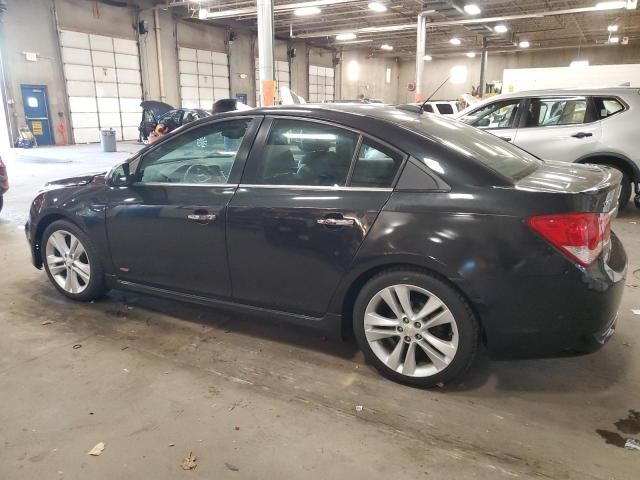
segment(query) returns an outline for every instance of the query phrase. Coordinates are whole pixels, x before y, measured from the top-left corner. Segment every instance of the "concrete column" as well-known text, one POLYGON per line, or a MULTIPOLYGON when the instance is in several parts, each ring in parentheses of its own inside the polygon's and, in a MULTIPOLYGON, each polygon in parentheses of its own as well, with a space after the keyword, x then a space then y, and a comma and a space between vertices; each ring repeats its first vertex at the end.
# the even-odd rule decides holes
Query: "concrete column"
POLYGON ((258 38, 258 56, 260 87, 261 102, 263 107, 274 105, 275 98, 274 63, 274 52, 273 48, 274 40, 273 13, 273 0, 257 0, 257 16, 258 38))
POLYGON ((164 71, 162 57, 160 22, 158 12, 158 7, 154 7, 154 27, 156 48, 158 68, 158 75, 160 95, 160 99, 162 102, 166 102, 166 98, 164 80, 164 71))
POLYGON ((486 78, 488 54, 487 47, 487 38, 483 36, 482 45, 481 61, 480 70, 480 75, 479 96, 483 97, 486 92, 486 78))
POLYGON ((417 25, 417 37, 416 60, 416 71, 415 94, 415 102, 423 102, 425 99, 425 95, 423 89, 424 63, 425 64, 424 58, 426 51, 426 29, 427 19, 425 14, 418 14, 417 25))

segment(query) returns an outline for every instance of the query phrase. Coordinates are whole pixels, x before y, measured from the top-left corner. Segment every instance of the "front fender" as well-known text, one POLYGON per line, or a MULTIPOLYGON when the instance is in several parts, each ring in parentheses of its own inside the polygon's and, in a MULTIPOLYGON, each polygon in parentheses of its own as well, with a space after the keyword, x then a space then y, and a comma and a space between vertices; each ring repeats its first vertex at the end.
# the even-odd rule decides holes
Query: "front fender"
MULTIPOLYGON (((109 259, 105 225, 106 203, 106 187, 102 185, 89 185, 50 189, 40 192, 32 202, 29 220, 25 228, 31 250, 33 263, 38 268, 42 268, 41 239, 45 229, 53 222, 59 220, 67 220, 75 225, 88 235, 102 260, 109 259)), ((110 272, 112 268, 109 261, 104 266, 106 272, 110 272)))

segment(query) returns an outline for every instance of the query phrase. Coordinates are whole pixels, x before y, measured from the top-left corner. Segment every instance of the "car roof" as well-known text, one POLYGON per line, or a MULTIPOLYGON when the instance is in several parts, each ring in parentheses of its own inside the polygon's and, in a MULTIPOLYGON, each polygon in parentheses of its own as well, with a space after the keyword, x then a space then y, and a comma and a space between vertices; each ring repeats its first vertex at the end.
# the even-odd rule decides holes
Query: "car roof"
POLYGON ((401 125, 408 120, 421 117, 419 113, 400 109, 395 106, 381 103, 325 103, 321 104, 281 105, 270 107, 262 107, 249 110, 227 112, 213 117, 220 118, 220 116, 274 115, 289 115, 313 118, 326 118, 329 114, 332 119, 346 123, 365 121, 369 119, 375 119, 401 125))
POLYGON ((620 95, 637 94, 640 90, 636 87, 586 87, 582 88, 572 88, 550 89, 527 90, 516 92, 497 95, 488 99, 503 98, 513 98, 554 95, 600 95, 604 94, 613 95, 620 95))

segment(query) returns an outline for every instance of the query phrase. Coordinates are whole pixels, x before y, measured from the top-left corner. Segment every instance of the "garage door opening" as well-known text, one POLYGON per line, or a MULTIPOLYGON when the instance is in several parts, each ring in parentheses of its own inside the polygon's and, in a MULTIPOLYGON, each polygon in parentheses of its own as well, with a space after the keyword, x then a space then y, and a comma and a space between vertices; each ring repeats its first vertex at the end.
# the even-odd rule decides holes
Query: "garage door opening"
POLYGON ((135 40, 60 30, 60 42, 74 139, 75 143, 84 143, 99 142, 99 129, 115 129, 116 140, 136 140, 138 136, 138 127, 141 117, 142 90, 138 46, 135 40))

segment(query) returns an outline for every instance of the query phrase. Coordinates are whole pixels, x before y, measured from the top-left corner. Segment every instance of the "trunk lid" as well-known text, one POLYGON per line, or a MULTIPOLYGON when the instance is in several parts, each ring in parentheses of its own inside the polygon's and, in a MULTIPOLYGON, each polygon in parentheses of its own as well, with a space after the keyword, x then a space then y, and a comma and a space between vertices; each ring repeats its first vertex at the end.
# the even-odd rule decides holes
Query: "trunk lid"
POLYGON ((576 164, 561 162, 547 161, 529 175, 517 181, 515 185, 516 189, 525 191, 550 193, 582 195, 591 197, 595 212, 612 212, 617 207, 622 175, 619 171, 603 166, 587 164, 576 164))

